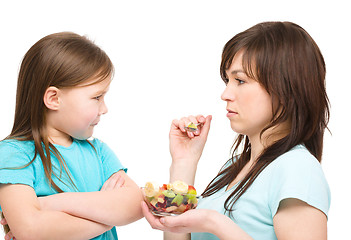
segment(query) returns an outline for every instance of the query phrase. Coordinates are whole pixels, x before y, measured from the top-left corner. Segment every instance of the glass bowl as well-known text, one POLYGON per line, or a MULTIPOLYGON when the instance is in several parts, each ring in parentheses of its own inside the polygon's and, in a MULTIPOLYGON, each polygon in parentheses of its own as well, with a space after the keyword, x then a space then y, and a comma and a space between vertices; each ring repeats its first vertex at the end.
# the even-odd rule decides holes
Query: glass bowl
POLYGON ((183 213, 191 209, 195 209, 197 206, 199 196, 192 194, 186 193, 188 194, 179 194, 175 193, 171 190, 162 190, 162 188, 157 192, 156 192, 154 196, 146 196, 145 192, 145 188, 143 186, 142 190, 145 202, 146 202, 153 215, 160 216, 175 216, 183 213))

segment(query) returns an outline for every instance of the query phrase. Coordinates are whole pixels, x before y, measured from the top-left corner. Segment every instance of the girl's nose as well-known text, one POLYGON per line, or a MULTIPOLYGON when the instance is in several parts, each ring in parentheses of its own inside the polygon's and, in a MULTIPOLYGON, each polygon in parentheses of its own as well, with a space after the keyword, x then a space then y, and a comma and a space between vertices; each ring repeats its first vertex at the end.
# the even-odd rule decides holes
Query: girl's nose
POLYGON ((103 101, 100 107, 100 115, 106 114, 108 111, 107 105, 106 105, 105 101, 103 101))

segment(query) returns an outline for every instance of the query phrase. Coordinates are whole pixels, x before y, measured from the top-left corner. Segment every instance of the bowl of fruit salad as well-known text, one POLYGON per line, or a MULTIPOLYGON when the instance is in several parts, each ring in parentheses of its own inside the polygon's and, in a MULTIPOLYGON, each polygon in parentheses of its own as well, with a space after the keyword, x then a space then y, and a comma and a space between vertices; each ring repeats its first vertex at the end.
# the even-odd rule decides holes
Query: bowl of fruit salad
POLYGON ((198 198, 196 190, 193 186, 189 185, 182 181, 175 181, 175 182, 167 184, 160 186, 152 182, 147 182, 142 190, 144 195, 144 199, 152 213, 157 216, 172 216, 182 214, 188 210, 196 208, 198 202, 198 198))

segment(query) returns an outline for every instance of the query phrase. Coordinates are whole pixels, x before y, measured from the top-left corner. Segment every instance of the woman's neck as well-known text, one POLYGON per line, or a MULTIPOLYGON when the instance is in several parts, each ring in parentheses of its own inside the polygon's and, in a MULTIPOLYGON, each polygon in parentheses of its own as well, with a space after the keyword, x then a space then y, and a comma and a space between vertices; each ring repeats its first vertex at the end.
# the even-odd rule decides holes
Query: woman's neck
POLYGON ((261 133, 257 134, 253 136, 248 136, 251 146, 251 155, 250 160, 251 164, 254 164, 265 149, 281 139, 288 135, 290 131, 289 125, 287 124, 282 124, 270 129, 267 129, 261 136, 261 133))

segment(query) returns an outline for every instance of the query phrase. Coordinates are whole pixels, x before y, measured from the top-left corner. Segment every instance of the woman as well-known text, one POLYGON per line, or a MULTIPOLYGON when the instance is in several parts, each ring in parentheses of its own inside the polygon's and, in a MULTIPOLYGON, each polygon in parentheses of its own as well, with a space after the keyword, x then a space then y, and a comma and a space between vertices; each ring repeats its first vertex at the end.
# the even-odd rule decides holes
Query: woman
MULTIPOLYGON (((330 194, 328 185, 320 165, 323 147, 323 135, 329 119, 329 103, 325 88, 325 65, 323 57, 317 45, 306 31, 298 25, 288 22, 265 22, 256 25, 234 36, 224 47, 220 71, 226 86, 221 98, 227 103, 227 114, 232 130, 238 133, 233 149, 233 155, 206 188, 196 210, 191 210, 177 217, 155 218, 142 202, 144 215, 153 228, 165 231, 165 239, 191 239, 200 239, 327 239, 327 216, 330 204, 330 194)), ((178 179, 194 184, 196 167, 206 141, 212 117, 199 115, 186 117, 172 122, 170 134, 170 146, 172 157, 172 164, 170 170, 170 182, 178 179), (204 124, 196 133, 187 132, 184 128, 189 122, 204 124)))

